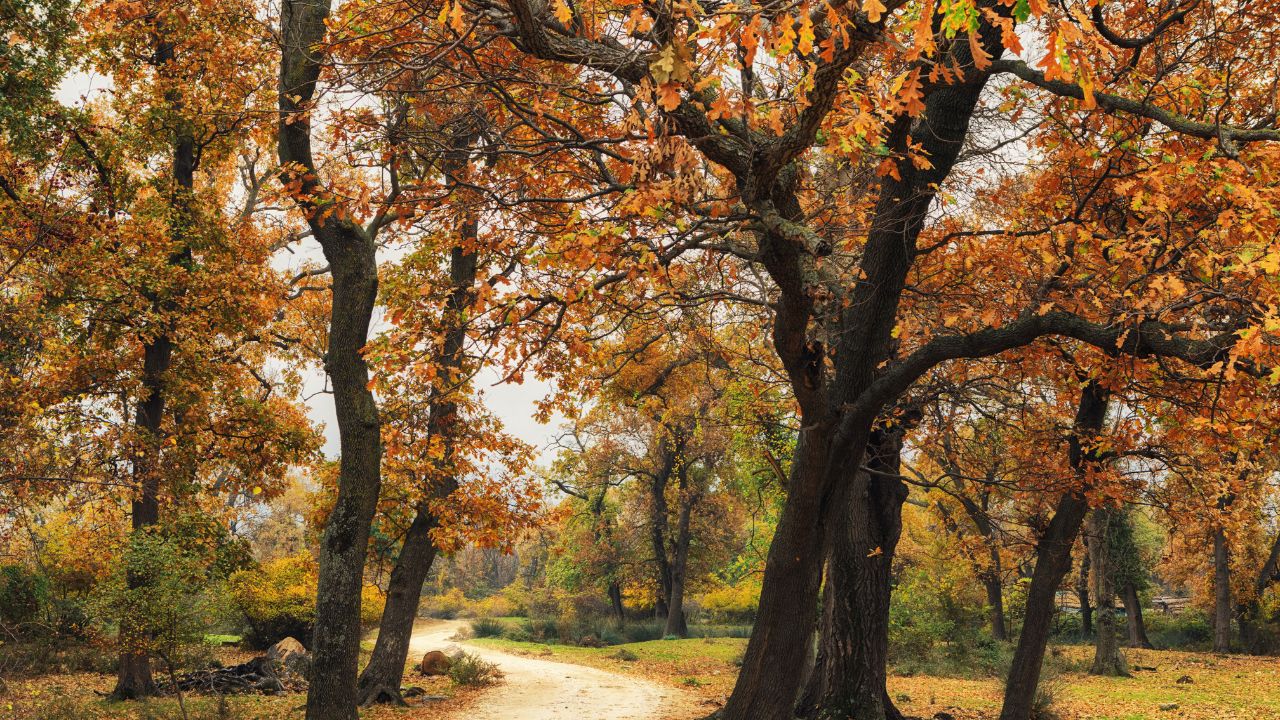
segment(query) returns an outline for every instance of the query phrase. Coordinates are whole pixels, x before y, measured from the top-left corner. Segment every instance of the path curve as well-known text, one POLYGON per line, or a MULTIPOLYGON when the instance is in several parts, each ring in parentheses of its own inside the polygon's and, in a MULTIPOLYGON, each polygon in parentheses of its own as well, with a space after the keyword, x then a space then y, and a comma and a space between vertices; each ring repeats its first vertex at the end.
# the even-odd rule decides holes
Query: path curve
POLYGON ((450 720, 610 720, 661 720, 672 717, 677 707, 677 691, 654 683, 594 668, 520 656, 474 646, 453 638, 466 624, 461 621, 441 621, 415 626, 410 645, 410 657, 416 660, 429 650, 444 650, 451 646, 461 646, 489 662, 496 663, 506 676, 500 684, 485 692, 474 706, 453 714, 450 720))

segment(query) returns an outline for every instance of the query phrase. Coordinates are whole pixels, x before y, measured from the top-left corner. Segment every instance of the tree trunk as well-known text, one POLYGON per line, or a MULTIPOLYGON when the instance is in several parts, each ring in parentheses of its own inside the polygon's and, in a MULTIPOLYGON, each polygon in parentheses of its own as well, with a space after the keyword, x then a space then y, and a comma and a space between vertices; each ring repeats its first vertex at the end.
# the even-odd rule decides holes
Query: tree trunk
POLYGON ((1124 590, 1123 599, 1127 618, 1128 636, 1128 646, 1135 648, 1152 649, 1153 647, 1146 633, 1140 598, 1136 588, 1132 583, 1126 583, 1124 590))
POLYGON ((697 501, 697 493, 689 487, 687 466, 682 465, 678 471, 681 502, 673 553, 669 567, 671 579, 668 612, 663 636, 672 636, 682 638, 688 637, 687 622, 683 607, 687 576, 687 566, 691 537, 691 517, 693 508, 697 501))
MULTIPOLYGON (((761 234, 761 260, 781 290, 773 325, 773 341, 800 406, 803 428, 795 450, 787 496, 766 563, 757 619, 735 687, 722 713, 724 720, 790 720, 799 694, 800 673, 816 612, 826 530, 838 484, 851 478, 847 465, 860 461, 882 402, 869 398, 870 409, 850 410, 875 380, 877 370, 891 355, 899 303, 914 256, 915 246, 939 187, 953 166, 966 137, 976 104, 991 75, 975 70, 969 43, 953 43, 946 61, 965 71, 964 80, 931 90, 919 119, 899 118, 890 129, 888 147, 905 149, 911 137, 931 160, 930 169, 900 168, 900 175, 882 178, 874 216, 859 266, 861 276, 839 316, 840 331, 836 340, 831 381, 825 383, 825 351, 807 335, 813 305, 806 281, 797 276, 797 254, 803 252, 793 238, 770 230, 761 234)), ((804 212, 787 181, 761 189, 740 178, 743 195, 765 196, 784 219, 797 220, 804 212)), ((976 44, 995 59, 1004 53, 998 30, 985 23, 976 44)))
POLYGON ((867 470, 858 468, 852 482, 844 483, 832 518, 817 660, 798 713, 805 717, 859 720, 896 720, 902 717, 889 698, 887 688, 888 635, 892 561, 901 532, 901 506, 909 493, 898 475, 902 436, 877 430, 867 448, 867 470))
POLYGON ((824 473, 828 449, 826 433, 819 429, 801 431, 795 452, 788 486, 790 491, 767 556, 765 575, 755 626, 747 647, 735 689, 723 713, 724 720, 791 720, 799 688, 800 673, 795 671, 804 665, 817 613, 816 602, 821 573, 822 524, 813 520, 821 517, 820 481, 812 475, 824 473))
MULTIPOLYGON (((455 454, 457 402, 454 394, 465 363, 466 316, 473 299, 478 260, 474 250, 478 224, 474 218, 466 218, 460 229, 461 243, 450 251, 450 293, 444 318, 444 338, 437 358, 437 385, 432 387, 428 410, 427 437, 441 437, 444 448, 445 477, 429 490, 429 498, 418 505, 414 519, 407 532, 389 582, 386 601, 373 654, 358 681, 361 705, 385 701, 403 704, 400 692, 410 641, 424 583, 437 552, 429 533, 440 524, 431 509, 431 501, 447 499, 458 487, 458 480, 447 465, 455 454)), ((465 153, 472 141, 471 133, 453 137, 444 165, 451 177, 462 170, 466 161, 465 153)))
MULTIPOLYGON (((144 394, 137 407, 134 421, 147 445, 133 457, 133 467, 138 489, 131 503, 131 529, 136 535, 159 522, 160 461, 163 420, 166 406, 165 377, 172 364, 173 345, 170 335, 171 328, 167 327, 144 344, 142 384, 144 394)), ((169 203, 172 214, 169 224, 171 247, 168 263, 172 266, 188 265, 192 255, 187 243, 191 211, 192 193, 197 162, 194 137, 186 124, 179 120, 174 135, 169 203)), ((135 617, 120 618, 120 636, 124 643, 120 657, 116 685, 110 697, 117 700, 134 699, 157 694, 149 654, 138 646, 146 643, 135 617)), ((158 68, 173 62, 176 47, 166 37, 164 28, 156 23, 154 65, 158 68)), ((172 312, 175 308, 173 299, 147 292, 148 299, 159 308, 172 312)), ((165 103, 173 110, 180 109, 182 99, 176 88, 164 92, 165 103)), ((140 589, 146 581, 131 573, 126 579, 130 591, 140 589)))
POLYGON ((389 580, 385 605, 374 649, 369 662, 358 679, 359 703, 365 705, 377 702, 403 702, 400 692, 414 622, 416 618, 423 585, 437 552, 429 533, 437 526, 437 519, 425 501, 418 508, 414 519, 406 535, 389 580))
POLYGON ((1080 568, 1076 585, 1076 591, 1080 608, 1082 632, 1086 637, 1093 633, 1093 607, 1091 603, 1089 587, 1090 569, 1090 553, 1087 537, 1081 539, 1085 549, 1081 555, 1080 568))
POLYGON ((616 579, 609 582, 607 592, 611 607, 612 614, 618 623, 621 624, 625 622, 625 609, 622 598, 622 592, 620 584, 616 579))
POLYGON ((370 527, 380 491, 381 448, 379 411, 369 385, 369 370, 362 355, 377 295, 376 224, 365 229, 343 213, 333 212, 334 197, 320 182, 310 145, 310 111, 321 67, 329 0, 284 0, 281 10, 282 49, 279 94, 278 150, 283 183, 302 210, 329 263, 332 279, 331 315, 325 369, 331 381, 340 441, 340 460, 335 504, 326 522, 320 546, 315 629, 312 640, 312 667, 306 707, 306 720, 357 720, 357 675, 359 654, 361 593, 370 527))
POLYGON ((991 567, 981 578, 986 593, 992 636, 995 640, 1002 641, 1007 640, 1008 636, 1003 603, 1003 591, 1001 565, 1001 561, 998 549, 993 543, 990 550, 991 567))
POLYGON ((659 469, 650 479, 650 538, 658 582, 655 606, 655 618, 664 621, 669 617, 671 608, 672 576, 667 545, 668 523, 668 506, 666 498, 666 488, 675 467, 676 453, 671 447, 669 439, 664 436, 660 441, 658 451, 660 460, 659 469))
POLYGON ((1217 528, 1213 535, 1214 585, 1213 652, 1226 653, 1230 651, 1231 639, 1232 597, 1230 582, 1229 553, 1225 529, 1217 528))
POLYGON ((1114 524, 1119 521, 1114 508, 1099 508, 1090 515, 1088 524, 1089 544, 1093 576, 1093 593, 1097 609, 1097 632, 1095 640, 1095 656, 1090 670, 1090 674, 1108 676, 1128 676, 1126 664, 1120 649, 1118 620, 1116 614, 1113 581, 1112 533, 1114 524))
MULTIPOLYGON (((1008 678, 1000 720, 1030 720, 1035 703, 1044 654, 1052 624, 1057 589, 1071 567, 1071 551, 1088 509, 1088 503, 1082 492, 1069 492, 1060 496, 1053 516, 1036 546, 1036 563, 1026 603, 1025 617, 1008 678)), ((1093 440, 1103 427, 1108 403, 1108 393, 1093 381, 1083 388, 1069 443, 1069 462, 1079 482, 1086 485, 1090 467, 1098 462, 1093 440)))

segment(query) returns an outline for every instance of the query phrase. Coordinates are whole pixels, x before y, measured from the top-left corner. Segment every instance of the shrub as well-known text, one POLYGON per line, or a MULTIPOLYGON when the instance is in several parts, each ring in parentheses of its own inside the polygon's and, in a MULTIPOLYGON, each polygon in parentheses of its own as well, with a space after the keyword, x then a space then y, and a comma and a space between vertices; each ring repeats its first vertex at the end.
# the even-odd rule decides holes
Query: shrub
POLYGON ((452 661, 449 670, 449 676, 454 685, 465 686, 482 686, 494 684, 504 676, 495 664, 485 661, 475 654, 464 652, 452 661))
POLYGON ((421 612, 426 616, 441 619, 454 619, 462 615, 468 606, 468 601, 463 592, 460 588, 454 587, 442 594, 423 598, 421 605, 421 612))
POLYGON ((264 648, 285 637, 293 637, 303 642, 310 637, 315 618, 315 599, 317 576, 315 561, 308 555, 302 554, 269 561, 256 568, 235 572, 228 581, 233 604, 244 616, 250 629, 243 640, 252 647, 264 648))
POLYGON ((504 636, 508 628, 507 624, 491 618, 480 618, 471 622, 472 637, 478 638, 495 637, 499 637, 504 636))
POLYGON ((49 584, 47 578, 21 565, 9 564, 0 567, 0 624, 12 629, 36 621, 49 600, 49 584))
POLYGON ((223 593, 211 590, 209 557, 186 545, 181 539, 156 532, 140 532, 130 537, 120 565, 108 580, 95 591, 95 600, 103 616, 123 619, 116 641, 121 649, 154 653, 172 666, 180 661, 189 648, 199 645, 206 627, 219 612, 223 593))
POLYGON ((1207 647, 1211 642, 1213 635, 1212 626, 1208 615, 1201 609, 1189 609, 1178 614, 1146 613, 1144 615, 1149 637, 1154 645, 1163 648, 1194 648, 1207 647))
POLYGON ((697 598, 701 609, 709 622, 732 624, 753 624, 757 612, 761 587, 759 581, 752 578, 731 586, 726 585, 703 594, 697 598))

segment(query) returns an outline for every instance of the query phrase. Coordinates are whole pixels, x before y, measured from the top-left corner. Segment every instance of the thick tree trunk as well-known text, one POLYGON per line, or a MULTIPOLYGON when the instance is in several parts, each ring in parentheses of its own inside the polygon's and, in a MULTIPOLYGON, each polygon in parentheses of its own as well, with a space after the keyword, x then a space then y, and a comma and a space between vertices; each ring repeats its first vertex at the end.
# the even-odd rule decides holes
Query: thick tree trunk
POLYGON ((1124 607, 1126 612, 1128 632, 1128 646, 1135 648, 1152 649, 1152 645, 1147 635, 1142 610, 1140 597, 1133 583, 1126 583, 1123 594, 1124 607))
MULTIPOLYGON (((1060 497, 1053 516, 1036 546, 1036 563, 1027 597, 1024 621, 1007 681, 1000 720, 1029 720, 1034 707, 1044 655, 1055 609, 1055 597, 1059 586, 1071 567, 1071 551, 1088 510, 1087 500, 1081 492, 1068 492, 1060 497)), ((1098 462, 1091 441, 1100 431, 1105 419, 1108 401, 1107 392, 1091 381, 1083 388, 1069 443, 1070 464, 1079 481, 1085 484, 1090 466, 1098 462)))
POLYGON ((1091 635, 1093 631, 1093 607, 1091 600, 1089 587, 1090 581, 1090 551, 1087 538, 1081 538, 1085 549, 1081 554, 1080 569, 1077 577, 1076 592, 1080 608, 1082 631, 1085 636, 1091 635))
MULTIPOLYGON (((880 365, 890 356, 899 303, 917 241, 939 186, 951 170, 965 140, 976 103, 990 75, 974 70, 968 43, 954 43, 947 61, 966 71, 964 81, 932 89, 925 101, 926 109, 917 120, 902 118, 894 123, 887 145, 903 149, 911 137, 931 159, 931 168, 918 170, 904 164, 899 178, 884 177, 859 268, 862 276, 840 316, 831 381, 825 384, 825 352, 808 336, 808 323, 814 308, 809 287, 797 271, 801 249, 792 238, 773 231, 762 233, 761 260, 781 290, 772 338, 801 408, 803 427, 794 455, 787 497, 767 560, 756 623, 736 685, 724 709, 723 720, 790 720, 799 694, 800 672, 815 618, 829 505, 838 483, 851 477, 846 468, 861 459, 879 408, 851 413, 846 411, 870 386, 880 365)), ((786 179, 770 188, 758 188, 740 177, 740 188, 750 201, 766 198, 782 217, 794 220, 804 215, 786 179)), ((997 29, 984 26, 978 42, 993 58, 1004 53, 997 29)))
POLYGON ((1231 642, 1232 596, 1230 584, 1229 552, 1225 529, 1217 528, 1213 535, 1214 585, 1213 650, 1220 653, 1226 653, 1230 651, 1231 642))
MULTIPOLYGON (((144 344, 142 386, 144 394, 136 410, 135 423, 147 445, 134 457, 133 468, 138 487, 131 503, 131 529, 136 535, 159 522, 160 451, 166 402, 165 377, 172 364, 173 344, 167 328, 144 344)), ((189 129, 180 121, 175 129, 169 193, 169 206, 172 213, 169 223, 171 247, 168 263, 173 266, 189 265, 191 252, 187 244, 196 166, 195 140, 189 129)), ((120 657, 116 685, 111 694, 112 699, 135 699, 156 694, 149 655, 138 647, 147 641, 138 635, 144 632, 133 617, 120 618, 120 636, 124 644, 120 657)), ((175 45, 165 38, 164 28, 157 25, 154 64, 158 68, 170 64, 175 59, 175 45)), ((165 102, 173 109, 180 109, 182 98, 175 88, 164 93, 165 102)), ((173 311, 173 299, 149 295, 151 302, 162 309, 173 311)), ((130 590, 142 588, 146 581, 131 574, 126 579, 130 590)))
POLYGON ((1251 654, 1266 654, 1268 650, 1259 626, 1261 608, 1258 598, 1272 585, 1280 580, 1280 533, 1273 540, 1268 558, 1259 572, 1254 584, 1255 596, 1249 602, 1241 605, 1238 611, 1238 616, 1240 643, 1244 651, 1251 654))
POLYGON ((1097 632, 1095 640, 1095 656, 1090 670, 1091 674, 1109 676, 1128 676, 1126 663, 1120 649, 1119 626, 1115 605, 1115 591, 1112 580, 1114 559, 1111 555, 1113 544, 1111 537, 1114 523, 1119 521, 1113 508, 1099 508, 1090 515, 1088 525, 1089 545, 1093 575, 1093 592, 1097 609, 1097 632))
POLYGON ((822 563, 822 524, 813 520, 821 517, 820 481, 812 475, 824 473, 828 450, 826 433, 815 429, 801 431, 795 452, 788 486, 791 491, 784 507, 766 561, 765 577, 754 630, 748 644, 735 689, 723 713, 724 720, 791 720, 799 689, 800 673, 808 653, 817 612, 816 603, 822 563))
POLYGON ((902 717, 887 694, 888 635, 892 561, 901 532, 901 509, 908 489, 898 476, 901 436, 877 431, 867 449, 867 470, 857 469, 853 481, 843 485, 836 507, 846 509, 832 513, 831 527, 817 661, 799 710, 805 717, 859 720, 896 720, 902 717))
POLYGON ((284 0, 281 10, 282 48, 279 99, 278 149, 282 179, 293 200, 302 208, 330 266, 332 281, 331 314, 325 368, 332 386, 341 451, 335 504, 326 522, 319 550, 319 571, 315 628, 312 640, 312 667, 306 707, 306 720, 356 720, 361 592, 370 526, 380 491, 381 438, 378 408, 369 386, 369 373, 363 354, 378 288, 375 224, 365 229, 345 215, 331 211, 336 198, 320 183, 310 145, 310 111, 321 66, 329 0, 284 0))

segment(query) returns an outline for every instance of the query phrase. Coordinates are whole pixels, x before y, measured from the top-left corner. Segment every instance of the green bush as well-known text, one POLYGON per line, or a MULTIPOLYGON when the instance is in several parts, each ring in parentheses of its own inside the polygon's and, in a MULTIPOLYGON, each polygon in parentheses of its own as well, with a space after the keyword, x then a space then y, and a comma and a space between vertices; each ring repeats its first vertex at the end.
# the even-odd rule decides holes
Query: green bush
POLYGON ((454 685, 465 686, 482 686, 494 684, 504 676, 495 664, 485 661, 475 654, 465 652, 452 661, 449 668, 449 676, 454 685))
POLYGON ((49 584, 47 578, 21 565, 9 564, 0 567, 0 623, 12 632, 39 619, 42 611, 49 604, 49 584))
POLYGON ((1149 638, 1156 647, 1165 648, 1196 649, 1205 648, 1211 644, 1213 632, 1209 617, 1204 611, 1197 609, 1189 609, 1177 614, 1167 614, 1156 612, 1146 612, 1144 616, 1149 638))
POLYGON ((480 618, 470 622, 472 637, 476 638, 497 637, 504 636, 508 629, 508 625, 498 620, 491 618, 480 618))

